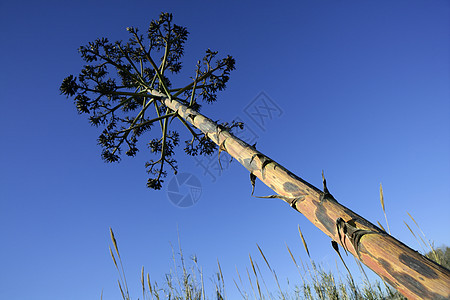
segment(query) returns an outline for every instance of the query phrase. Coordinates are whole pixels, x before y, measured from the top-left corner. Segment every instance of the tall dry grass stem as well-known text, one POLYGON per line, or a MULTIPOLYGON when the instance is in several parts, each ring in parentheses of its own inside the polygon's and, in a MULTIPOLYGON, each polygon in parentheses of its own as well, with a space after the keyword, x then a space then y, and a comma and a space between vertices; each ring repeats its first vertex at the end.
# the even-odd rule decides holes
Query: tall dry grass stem
MULTIPOLYGON (((387 216, 385 209, 385 205, 383 191, 382 185, 380 182, 380 200, 383 212, 385 217, 386 223, 388 229, 388 233, 391 234, 391 233, 388 221, 387 216)), ((385 231, 383 227, 381 225, 380 227, 385 231)))

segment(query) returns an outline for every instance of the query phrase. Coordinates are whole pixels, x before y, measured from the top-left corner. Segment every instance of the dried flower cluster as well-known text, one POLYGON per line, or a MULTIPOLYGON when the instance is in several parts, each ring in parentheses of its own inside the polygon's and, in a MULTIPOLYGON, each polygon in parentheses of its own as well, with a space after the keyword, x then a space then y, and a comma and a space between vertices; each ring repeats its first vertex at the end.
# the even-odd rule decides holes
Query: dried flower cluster
POLYGON ((173 88, 167 75, 179 73, 182 67, 181 59, 184 53, 184 45, 189 34, 186 28, 173 24, 172 14, 162 12, 159 19, 151 21, 145 38, 136 28, 128 27, 127 31, 132 35, 126 43, 119 41, 113 43, 104 37, 79 48, 82 59, 87 63, 77 77, 71 75, 64 79, 60 88, 61 93, 69 97, 73 97, 79 114, 88 114, 91 125, 104 128, 97 141, 102 148, 102 158, 107 162, 118 162, 123 151, 129 156, 135 156, 139 150, 138 143, 145 133, 157 131, 156 137, 146 137, 145 141, 151 152, 159 157, 146 162, 147 171, 152 175, 147 184, 149 188, 160 189, 167 172, 164 168, 167 164, 176 173, 178 167, 174 154, 174 148, 180 144, 180 137, 177 131, 168 129, 169 123, 174 119, 179 119, 192 135, 192 139, 185 142, 185 152, 190 155, 211 154, 217 146, 203 134, 190 127, 181 117, 164 105, 160 98, 153 95, 148 91, 155 90, 198 111, 201 105, 197 103, 198 99, 210 103, 217 101, 217 92, 225 89, 230 73, 235 67, 235 60, 230 56, 220 59, 216 58, 218 53, 208 49, 203 59, 198 61, 194 76, 188 85, 178 88, 173 88))

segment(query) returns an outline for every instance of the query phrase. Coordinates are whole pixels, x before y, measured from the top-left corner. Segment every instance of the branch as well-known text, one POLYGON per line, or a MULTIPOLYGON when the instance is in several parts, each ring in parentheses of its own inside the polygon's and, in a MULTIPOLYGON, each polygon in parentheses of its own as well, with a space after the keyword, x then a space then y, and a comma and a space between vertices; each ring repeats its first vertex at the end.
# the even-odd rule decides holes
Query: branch
POLYGON ((151 120, 149 120, 129 128, 120 131, 117 133, 122 133, 127 132, 152 123, 158 121, 163 120, 163 119, 172 117, 177 115, 176 111, 172 113, 169 113, 165 115, 161 116, 158 117, 151 120))
MULTIPOLYGON (((119 43, 117 43, 117 45, 119 49, 123 55, 128 61, 138 75, 137 77, 141 80, 141 83, 145 83, 145 80, 141 75, 139 71, 136 66, 135 66, 133 62, 129 57, 127 52, 123 51, 123 50, 119 43)), ((131 73, 130 73, 131 75, 133 74, 131 73)))
MULTIPOLYGON (((162 141, 162 145, 160 163, 160 170, 157 177, 157 181, 158 179, 159 181, 162 174, 165 160, 166 150, 167 145, 166 144, 167 135, 168 125, 168 118, 166 118, 165 120, 164 118, 163 132, 162 141)), ((168 110, 167 108, 166 113, 168 113, 169 109, 168 110)))
MULTIPOLYGON (((143 115, 145 111, 152 102, 154 102, 154 98, 151 98, 144 107, 138 114, 134 120, 132 122, 129 128, 133 127, 139 118, 143 115)), ((116 154, 114 153, 119 149, 122 144, 124 140, 126 140, 128 136, 131 131, 131 128, 129 131, 125 132, 126 133, 122 136, 120 141, 118 145, 113 149, 112 154, 116 154)))
POLYGON ((223 65, 218 65, 216 68, 212 69, 208 72, 203 75, 195 81, 178 90, 179 91, 172 95, 173 98, 177 97, 179 95, 185 91, 193 87, 196 82, 200 82, 205 79, 209 77, 214 72, 224 66, 226 64, 221 64, 223 65))
POLYGON ((101 55, 99 52, 95 52, 91 50, 86 48, 86 51, 95 55, 99 57, 110 64, 118 69, 119 69, 126 72, 132 76, 137 81, 135 82, 140 82, 143 86, 147 86, 145 82, 146 81, 140 81, 140 78, 136 77, 133 73, 129 73, 128 70, 124 69, 124 68, 122 65, 118 64, 109 58, 109 57, 101 55))
POLYGON ((159 71, 159 69, 147 51, 145 51, 145 48, 142 43, 136 32, 133 31, 132 33, 135 37, 136 40, 140 46, 142 51, 144 52, 148 60, 152 66, 155 71, 157 76, 158 76, 159 81, 163 88, 166 94, 169 98, 171 98, 171 94, 170 94, 168 89, 162 77, 162 75, 159 71))

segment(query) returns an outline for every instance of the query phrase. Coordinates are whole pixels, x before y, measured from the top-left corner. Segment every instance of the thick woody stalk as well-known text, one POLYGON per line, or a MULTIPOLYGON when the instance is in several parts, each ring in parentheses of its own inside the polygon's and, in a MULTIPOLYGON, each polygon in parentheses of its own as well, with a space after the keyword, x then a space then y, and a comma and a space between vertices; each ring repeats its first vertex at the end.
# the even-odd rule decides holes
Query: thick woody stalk
POLYGON ((292 173, 251 146, 231 134, 213 121, 175 100, 171 100, 164 95, 153 90, 148 90, 153 96, 161 97, 164 104, 204 133, 219 146, 221 150, 226 151, 237 160, 251 173, 277 193, 276 198, 280 198, 288 203, 296 210, 301 213, 317 227, 376 273, 384 280, 399 291, 409 299, 450 299, 450 271, 413 250, 378 227, 339 203, 329 194, 324 180, 324 191, 320 190, 292 173))

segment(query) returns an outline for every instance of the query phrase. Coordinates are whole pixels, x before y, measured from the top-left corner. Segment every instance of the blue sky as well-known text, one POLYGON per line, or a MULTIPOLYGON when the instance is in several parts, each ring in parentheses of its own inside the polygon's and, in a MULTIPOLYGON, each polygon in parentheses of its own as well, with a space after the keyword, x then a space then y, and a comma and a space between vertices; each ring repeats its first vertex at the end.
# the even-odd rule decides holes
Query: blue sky
MULTIPOLYGON (((203 107, 202 112, 213 119, 230 120, 239 116, 258 137, 258 149, 310 183, 321 187, 321 170, 325 171, 329 188, 338 201, 373 222, 385 223, 379 201, 379 183, 383 184, 389 224, 393 235, 415 249, 421 249, 402 221, 413 225, 406 212, 414 216, 429 240, 439 245, 450 244, 448 211, 450 207, 450 8, 448 1, 399 1, 172 1, 95 1, 1 1, 0 23, 2 35, 0 85, 0 138, 0 235, 0 299, 99 299, 103 288, 103 299, 120 299, 115 269, 108 252, 110 226, 115 230, 134 300, 139 297, 139 276, 142 265, 160 284, 171 267, 171 244, 177 247, 177 227, 185 256, 197 255, 208 283, 216 270, 216 261, 220 260, 230 296, 235 295, 236 266, 242 275, 249 266, 248 253, 257 258, 264 267, 256 246, 258 242, 282 282, 288 277, 293 285, 300 280, 286 250, 285 243, 299 256, 306 259, 296 228, 300 225, 315 260, 334 271, 336 257, 326 236, 282 201, 252 198, 248 172, 236 162, 231 163, 214 181, 189 157, 180 155, 180 171, 192 174, 201 181, 202 193, 197 205, 182 210, 168 200, 166 188, 157 192, 147 189, 144 163, 151 156, 144 148, 135 159, 124 159, 117 166, 103 163, 96 141, 100 131, 90 126, 84 116, 77 115, 73 102, 58 94, 62 78, 80 71, 82 63, 76 48, 102 36, 115 40, 127 38, 126 26, 134 26, 143 29, 162 11, 172 12, 176 23, 187 27, 191 34, 187 43, 182 83, 193 75, 194 65, 207 48, 233 55, 238 63, 226 91, 220 94, 218 104, 203 107), (254 104, 262 91, 281 109, 260 127, 246 113, 246 107, 254 104)), ((259 182, 255 194, 266 195, 272 193, 259 182)))

